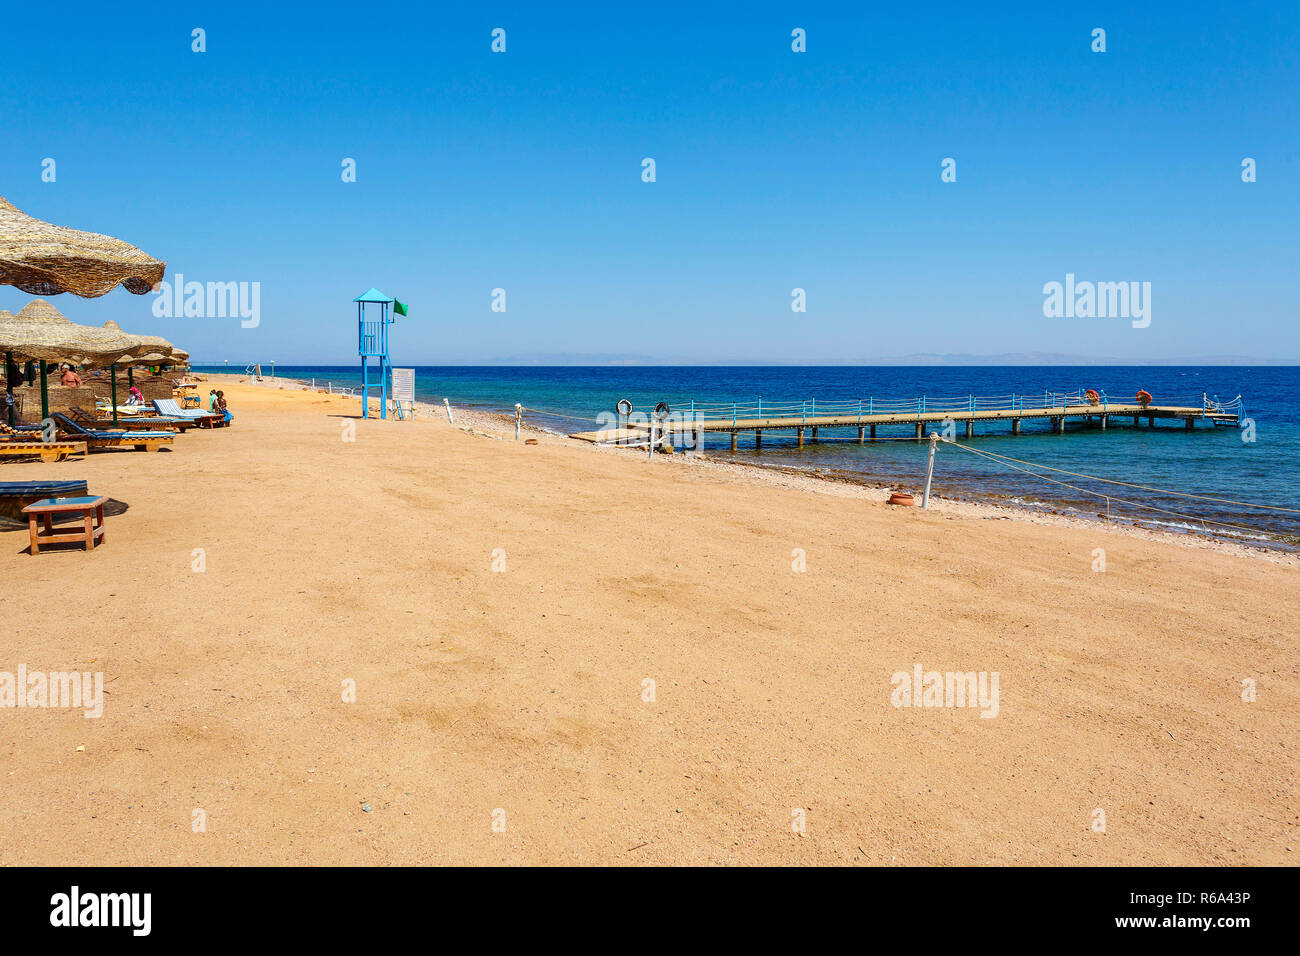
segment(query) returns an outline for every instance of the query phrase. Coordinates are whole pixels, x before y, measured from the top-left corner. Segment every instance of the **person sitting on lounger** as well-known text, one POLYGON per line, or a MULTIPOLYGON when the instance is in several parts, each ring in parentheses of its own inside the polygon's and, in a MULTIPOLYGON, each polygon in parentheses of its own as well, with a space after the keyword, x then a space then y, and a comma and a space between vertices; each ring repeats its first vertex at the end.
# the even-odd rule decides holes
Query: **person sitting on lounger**
POLYGON ((210 389, 209 402, 209 412, 215 414, 217 410, 218 394, 215 389, 210 389))
POLYGON ((230 424, 233 418, 228 409, 226 400, 224 398, 224 392, 219 389, 216 393, 217 404, 215 409, 216 413, 223 415, 224 424, 230 424))
POLYGON ((129 391, 129 395, 127 404, 133 406, 143 405, 144 401, 142 392, 139 387, 133 385, 129 391))
POLYGON ((67 387, 81 387, 83 383, 78 374, 74 371, 70 365, 66 364, 62 366, 62 374, 60 380, 62 386, 67 387))

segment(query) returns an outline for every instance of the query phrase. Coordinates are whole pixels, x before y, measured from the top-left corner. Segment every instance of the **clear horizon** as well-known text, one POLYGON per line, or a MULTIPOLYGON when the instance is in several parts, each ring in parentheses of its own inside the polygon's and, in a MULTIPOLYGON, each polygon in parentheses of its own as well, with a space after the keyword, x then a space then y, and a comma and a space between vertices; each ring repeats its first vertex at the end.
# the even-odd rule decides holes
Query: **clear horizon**
MULTIPOLYGON (((116 235, 169 262, 167 280, 259 284, 260 319, 157 317, 152 296, 54 297, 70 320, 162 335, 206 359, 336 365, 355 363, 355 296, 373 285, 411 305, 391 334, 395 364, 868 364, 916 355, 1002 356, 1035 353, 1164 365, 1181 357, 1274 356, 1300 362, 1297 122, 1287 89, 1300 89, 1300 11, 1261 4, 1189 11, 1184 4, 1056 10, 875 11, 867 22, 847 7, 811 11, 761 3, 738 15, 693 8, 588 12, 412 10, 380 3, 366 8, 371 22, 400 22, 378 56, 359 48, 352 24, 324 17, 265 19, 261 10, 226 9, 135 19, 79 3, 60 26, 57 70, 38 44, 13 44, 7 75, 2 194, 25 212, 61 225, 116 235), (1049 317, 1044 287, 1079 283, 1140 298, 1145 317, 1049 317), (493 289, 505 289, 506 312, 492 312, 493 289), (506 52, 491 51, 496 27, 506 29, 506 52), (791 50, 794 29, 806 31, 806 53, 791 50), (205 52, 193 52, 192 29, 204 29, 205 52), (1106 52, 1093 52, 1095 28, 1105 29, 1106 52), (643 181, 643 159, 655 160, 655 182, 643 181), (355 160, 356 182, 343 182, 346 161, 355 160), (791 312, 799 288, 807 311, 791 312), (957 180, 942 181, 950 157, 957 180)), ((14 36, 43 33, 48 10, 19 6, 8 16, 14 36)), ((5 288, 0 307, 16 312, 30 297, 5 288)))

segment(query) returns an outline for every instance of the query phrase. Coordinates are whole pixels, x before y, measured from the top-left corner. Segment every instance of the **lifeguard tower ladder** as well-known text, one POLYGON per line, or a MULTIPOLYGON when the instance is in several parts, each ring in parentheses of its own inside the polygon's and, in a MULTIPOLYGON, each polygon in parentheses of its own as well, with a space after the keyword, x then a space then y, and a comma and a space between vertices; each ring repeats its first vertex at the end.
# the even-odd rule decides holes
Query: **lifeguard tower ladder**
POLYGON ((361 384, 362 418, 368 418, 370 388, 378 388, 380 392, 380 417, 386 419, 391 376, 388 328, 395 320, 391 311, 394 300, 373 287, 352 301, 358 303, 358 347, 361 360, 361 384), (368 305, 378 307, 379 316, 375 318, 373 311, 368 315, 366 310, 368 305), (371 364, 371 359, 379 359, 377 368, 371 364), (377 372, 377 378, 370 377, 377 372))

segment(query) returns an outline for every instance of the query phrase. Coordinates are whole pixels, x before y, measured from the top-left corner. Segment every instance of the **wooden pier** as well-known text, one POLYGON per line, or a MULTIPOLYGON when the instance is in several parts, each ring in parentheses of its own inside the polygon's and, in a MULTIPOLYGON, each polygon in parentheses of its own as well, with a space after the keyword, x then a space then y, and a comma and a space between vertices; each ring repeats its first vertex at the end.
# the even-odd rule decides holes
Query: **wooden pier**
MULTIPOLYGON (((1048 393, 1042 403, 1026 401, 1026 395, 994 399, 934 400, 920 399, 905 403, 812 403, 731 405, 692 405, 659 417, 652 423, 658 436, 689 435, 698 443, 707 433, 729 433, 732 451, 737 448, 737 435, 750 431, 760 449, 764 431, 794 431, 798 447, 818 439, 821 429, 856 429, 858 443, 875 440, 880 426, 912 426, 916 440, 923 440, 928 430, 941 431, 950 423, 961 425, 966 438, 974 437, 976 425, 1009 424, 1010 435, 1021 435, 1023 421, 1050 421, 1053 433, 1064 433, 1067 421, 1091 423, 1105 430, 1111 423, 1153 427, 1158 419, 1180 421, 1187 430, 1199 423, 1214 425, 1238 425, 1241 417, 1240 397, 1224 404, 1204 397, 1194 404, 1114 402, 1100 395, 1094 402, 1077 393, 1048 393), (731 415, 716 414, 730 408, 731 415)), ((610 428, 573 434, 573 438, 596 443, 628 444, 646 441, 652 422, 632 419, 610 428)))

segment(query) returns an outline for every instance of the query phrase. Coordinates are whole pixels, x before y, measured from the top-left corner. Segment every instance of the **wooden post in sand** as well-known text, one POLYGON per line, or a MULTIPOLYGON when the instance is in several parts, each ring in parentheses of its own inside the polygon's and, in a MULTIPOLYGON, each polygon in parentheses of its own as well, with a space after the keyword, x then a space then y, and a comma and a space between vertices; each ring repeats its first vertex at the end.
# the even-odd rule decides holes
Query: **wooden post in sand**
POLYGON ((448 419, 450 423, 454 424, 454 420, 451 407, 449 403, 449 399, 444 396, 444 403, 446 410, 448 419))
POLYGON ((649 438, 647 447, 648 453, 648 459, 652 459, 656 437, 657 421, 651 416, 649 438))
POLYGON ((929 504, 931 485, 934 466, 935 454, 939 438, 938 433, 932 432, 930 435, 930 443, 928 455, 926 475, 923 494, 922 508, 927 509, 929 504))

